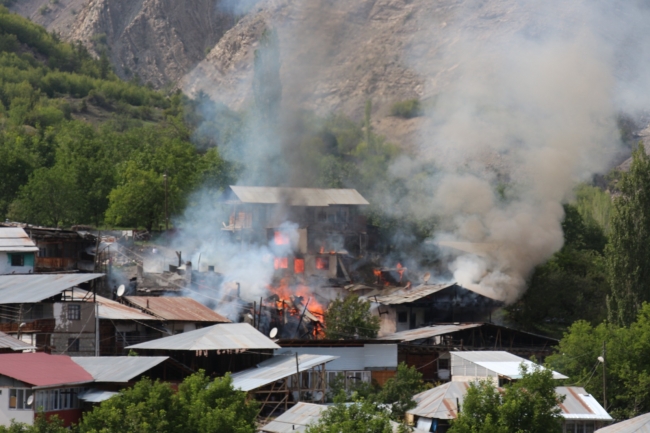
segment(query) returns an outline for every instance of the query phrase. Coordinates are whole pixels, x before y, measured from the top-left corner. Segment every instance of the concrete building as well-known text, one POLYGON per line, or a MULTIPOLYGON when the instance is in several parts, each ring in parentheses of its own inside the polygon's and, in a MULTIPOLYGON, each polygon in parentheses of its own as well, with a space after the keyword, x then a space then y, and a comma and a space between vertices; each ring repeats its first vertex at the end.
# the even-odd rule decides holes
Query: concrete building
POLYGON ((6 227, 0 227, 0 275, 5 274, 28 274, 34 272, 35 259, 35 255, 38 250, 36 245, 22 228, 6 227))

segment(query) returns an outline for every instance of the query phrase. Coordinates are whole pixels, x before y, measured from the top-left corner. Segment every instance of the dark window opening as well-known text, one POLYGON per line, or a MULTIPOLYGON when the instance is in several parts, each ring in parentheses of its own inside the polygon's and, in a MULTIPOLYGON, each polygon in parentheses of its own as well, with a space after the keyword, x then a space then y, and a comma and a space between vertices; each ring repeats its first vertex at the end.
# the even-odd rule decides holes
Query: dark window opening
POLYGON ((449 363, 450 360, 448 359, 439 359, 438 362, 438 368, 440 369, 444 369, 448 370, 450 368, 449 363))
POLYGON ((67 316, 68 320, 80 320, 81 318, 81 312, 80 305, 68 305, 67 308, 67 316))
POLYGON ((11 266, 24 266, 24 255, 20 254, 12 254, 11 257, 11 266))
POLYGON ((408 313, 406 312, 399 312, 398 315, 398 322, 401 323, 406 323, 408 320, 408 313))
POLYGON ((79 340, 78 338, 70 338, 72 339, 68 339, 68 352, 78 352, 80 351, 80 347, 79 340))
POLYGON ((214 266, 208 266, 208 271, 210 272, 214 272, 215 268, 214 266))

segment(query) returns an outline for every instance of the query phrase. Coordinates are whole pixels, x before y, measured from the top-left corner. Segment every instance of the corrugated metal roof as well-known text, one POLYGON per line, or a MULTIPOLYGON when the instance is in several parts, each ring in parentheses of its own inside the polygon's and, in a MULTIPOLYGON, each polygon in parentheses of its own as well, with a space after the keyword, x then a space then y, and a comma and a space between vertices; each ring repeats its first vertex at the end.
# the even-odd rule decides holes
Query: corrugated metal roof
POLYGON ((415 395, 413 399, 418 406, 408 411, 408 413, 418 416, 436 419, 455 419, 457 416, 457 400, 462 402, 469 386, 469 382, 460 382, 454 381, 436 387, 415 395))
MULTIPOLYGON (((466 393, 470 386, 470 382, 450 382, 416 395, 412 398, 418 405, 407 412, 416 416, 434 419, 456 419, 458 411, 457 402, 462 405, 466 393)), ((564 403, 560 405, 563 418, 571 420, 595 420, 606 421, 612 419, 599 403, 582 388, 578 387, 555 387, 555 393, 566 396, 564 403)))
MULTIPOLYGON (((157 321, 159 321, 159 318, 146 314, 136 309, 101 296, 97 295, 96 299, 98 306, 98 314, 100 319, 119 320, 157 321)), ((81 289, 77 289, 71 294, 70 294, 75 301, 93 302, 93 295, 86 291, 81 289)))
MULTIPOLYGON (((462 352, 451 352, 452 375, 454 370, 454 357, 458 357, 463 359, 496 373, 497 375, 506 377, 512 379, 516 379, 521 378, 520 367, 522 363, 528 366, 529 371, 538 364, 504 351, 464 351, 462 352)), ((557 372, 553 371, 553 379, 568 379, 568 377, 557 372)))
POLYGON ((594 433, 650 433, 650 412, 625 421, 621 422, 599 429, 594 433))
POLYGON ((92 389, 83 393, 78 396, 79 399, 90 403, 100 403, 120 393, 116 392, 92 389))
POLYGON ((19 275, 0 275, 0 304, 25 303, 35 303, 59 294, 65 290, 87 281, 102 277, 104 274, 78 273, 73 274, 41 274, 19 275))
POLYGON ((295 374, 297 370, 301 372, 331 361, 337 358, 336 356, 303 354, 298 356, 298 367, 296 364, 296 360, 295 356, 289 355, 278 355, 259 364, 256 367, 232 374, 233 388, 245 391, 250 391, 295 374))
POLYGON ((396 368, 398 364, 398 349, 397 344, 368 344, 361 347, 310 347, 312 346, 286 348, 277 354, 297 353, 300 355, 304 354, 323 355, 332 355, 339 358, 328 364, 328 371, 364 370, 367 368, 396 368))
POLYGON ((308 425, 319 420, 322 412, 327 409, 327 406, 317 404, 298 402, 297 404, 269 423, 261 428, 261 431, 267 433, 284 433, 305 431, 308 425))
POLYGON ((224 323, 155 340, 126 347, 130 349, 173 350, 237 350, 260 349, 277 349, 281 348, 270 339, 247 323, 224 323))
POLYGON ((231 321, 219 314, 193 299, 185 297, 174 297, 170 296, 164 297, 138 296, 126 296, 125 299, 133 305, 149 313, 159 317, 165 320, 174 321, 211 322, 229 323, 231 321))
POLYGON ((35 347, 29 344, 11 336, 3 332, 0 332, 0 348, 8 348, 17 351, 35 349, 35 347))
POLYGON ((93 379, 90 373, 74 362, 69 356, 63 355, 51 355, 44 353, 21 353, 17 354, 0 354, 0 374, 4 375, 29 384, 42 387, 52 385, 79 383, 92 381, 93 379))
POLYGON ((242 203, 265 204, 284 204, 292 206, 316 206, 321 207, 333 205, 369 205, 369 202, 359 193, 354 189, 329 189, 307 188, 269 187, 235 186, 230 186, 231 190, 242 203))
POLYGON ((165 356, 153 357, 125 356, 104 356, 102 357, 72 357, 72 360, 91 374, 96 382, 112 382, 125 383, 145 372, 162 363, 169 358, 165 356))
POLYGON ((436 336, 443 335, 463 330, 482 326, 482 323, 472 323, 474 324, 448 325, 437 325, 403 331, 377 338, 379 340, 415 341, 416 340, 431 338, 436 336))
MULTIPOLYGON (((261 432, 268 433, 279 433, 302 432, 306 430, 308 425, 314 423, 318 422, 324 411, 328 409, 329 406, 309 403, 299 402, 297 404, 275 419, 261 428, 261 432)), ((391 426, 394 433, 399 432, 400 426, 397 422, 390 421, 391 426)), ((414 433, 425 433, 425 431, 416 428, 411 430, 414 433)))
POLYGON ((455 283, 449 284, 421 285, 410 289, 400 287, 392 289, 381 289, 376 292, 369 293, 363 296, 365 299, 385 305, 395 305, 413 302, 432 294, 436 293, 447 288, 455 285, 455 283))
POLYGON ((563 418, 574 420, 588 420, 611 421, 612 418, 593 396, 587 393, 585 389, 581 387, 556 387, 556 393, 566 397, 564 401, 560 406, 563 418))
POLYGON ((8 227, 0 227, 0 251, 5 252, 35 252, 39 249, 22 228, 8 227))

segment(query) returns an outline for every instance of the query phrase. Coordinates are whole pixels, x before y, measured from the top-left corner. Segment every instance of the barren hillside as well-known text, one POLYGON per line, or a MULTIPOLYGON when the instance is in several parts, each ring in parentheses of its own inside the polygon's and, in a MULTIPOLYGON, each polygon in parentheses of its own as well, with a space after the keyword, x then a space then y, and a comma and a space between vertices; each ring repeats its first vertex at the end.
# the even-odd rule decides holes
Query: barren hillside
POLYGON ((205 54, 234 23, 233 15, 222 10, 214 0, 188 0, 180 2, 171 0, 61 0, 55 2, 44 0, 21 0, 13 3, 11 9, 60 34, 66 40, 82 41, 92 52, 99 54, 103 49, 107 51, 118 74, 125 79, 131 79, 137 74, 143 82, 148 82, 157 87, 176 82, 203 58, 205 54))

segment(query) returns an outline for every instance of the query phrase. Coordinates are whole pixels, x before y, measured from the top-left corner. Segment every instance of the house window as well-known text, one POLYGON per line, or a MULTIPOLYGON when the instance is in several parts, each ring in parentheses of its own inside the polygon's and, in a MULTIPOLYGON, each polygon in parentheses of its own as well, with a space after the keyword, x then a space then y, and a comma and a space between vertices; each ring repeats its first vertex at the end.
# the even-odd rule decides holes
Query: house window
POLYGON ((68 305, 67 308, 67 316, 68 320, 80 320, 81 318, 81 312, 80 305, 68 305))
POLYGON ((329 270, 329 257, 316 257, 316 269, 321 270, 329 270))
POLYGON ((11 254, 11 266, 24 266, 24 255, 22 254, 11 254))
POLYGON ((294 273, 296 274, 300 274, 304 273, 305 269, 305 264, 304 259, 298 259, 298 258, 294 260, 294 273))
POLYGON ((79 340, 78 338, 70 338, 72 339, 68 339, 68 352, 79 352, 80 349, 79 340))
POLYGON ((398 322, 400 323, 404 323, 408 322, 408 312, 399 312, 398 315, 398 322))
POLYGON ((438 361, 438 367, 439 369, 448 370, 450 367, 450 361, 449 359, 439 358, 438 361))
POLYGON ((33 391, 30 389, 10 389, 9 402, 9 409, 22 410, 31 410, 32 408, 33 402, 28 401, 32 395, 33 391))
POLYGON ((61 389, 55 390, 38 391, 35 396, 36 410, 42 410, 45 412, 57 410, 75 409, 80 406, 78 397, 79 393, 84 391, 84 388, 65 388, 61 389))

